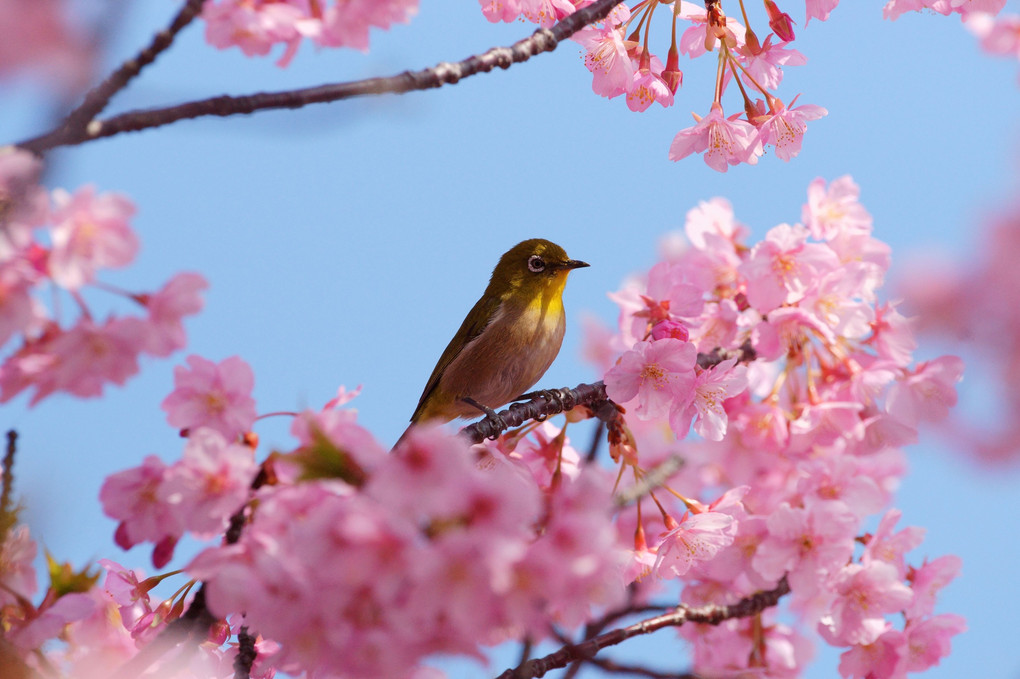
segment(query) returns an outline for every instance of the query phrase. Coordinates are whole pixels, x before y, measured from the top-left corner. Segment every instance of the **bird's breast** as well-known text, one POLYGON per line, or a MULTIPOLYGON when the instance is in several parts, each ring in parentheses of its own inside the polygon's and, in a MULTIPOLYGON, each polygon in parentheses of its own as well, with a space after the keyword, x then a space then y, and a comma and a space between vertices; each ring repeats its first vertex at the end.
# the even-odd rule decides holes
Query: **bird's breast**
MULTIPOLYGON (((481 403, 495 408, 526 392, 541 378, 558 354, 565 331, 565 317, 562 302, 558 294, 549 296, 541 295, 523 304, 506 301, 498 308, 490 322, 479 336, 467 344, 446 370, 441 380, 442 390, 460 397, 468 396, 481 403)), ((473 412, 469 407, 461 414, 470 416, 473 412)))

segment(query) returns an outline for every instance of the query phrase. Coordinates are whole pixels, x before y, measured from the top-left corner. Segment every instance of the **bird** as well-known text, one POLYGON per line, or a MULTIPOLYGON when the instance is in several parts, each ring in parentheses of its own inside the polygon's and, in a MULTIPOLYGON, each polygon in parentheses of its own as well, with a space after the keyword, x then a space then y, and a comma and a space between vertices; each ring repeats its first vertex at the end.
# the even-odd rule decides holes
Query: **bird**
POLYGON ((570 259, 563 248, 545 239, 535 238, 520 242, 501 256, 482 295, 472 308, 439 359, 426 384, 407 430, 400 440, 416 425, 425 422, 442 423, 483 413, 496 418, 494 409, 521 396, 542 377, 559 352, 566 326, 562 296, 568 275, 572 270, 590 266, 586 262, 570 259))

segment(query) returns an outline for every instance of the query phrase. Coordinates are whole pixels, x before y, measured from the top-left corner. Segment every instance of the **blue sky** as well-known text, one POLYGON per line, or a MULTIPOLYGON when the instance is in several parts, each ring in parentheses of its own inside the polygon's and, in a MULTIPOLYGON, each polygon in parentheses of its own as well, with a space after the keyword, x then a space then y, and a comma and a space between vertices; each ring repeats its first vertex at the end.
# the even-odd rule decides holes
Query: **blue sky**
MULTIPOLYGON (((217 361, 237 353, 254 367, 260 412, 323 405, 341 384, 365 387, 357 403, 361 420, 388 444, 402 431, 436 359, 482 289, 499 254, 525 237, 548 237, 593 266, 572 275, 566 294, 569 325, 563 351, 542 384, 573 385, 599 377, 578 358, 582 313, 613 321, 617 312, 607 297, 627 274, 652 265, 660 237, 682 226, 686 211, 700 200, 725 195, 758 238, 775 223, 798 221, 808 181, 852 173, 875 220, 875 236, 893 245, 893 273, 911 252, 940 247, 965 260, 974 252, 984 216, 1017 191, 1020 106, 1016 62, 988 58, 952 16, 908 15, 895 22, 881 21, 881 3, 843 1, 828 22, 803 26, 800 3, 788 1, 808 65, 787 70, 780 97, 825 106, 830 115, 810 124, 802 154, 789 164, 773 156, 719 175, 696 157, 674 164, 666 156, 672 136, 709 108, 714 62, 684 62, 685 80, 674 107, 632 114, 621 101, 597 98, 574 44, 523 64, 436 90, 229 119, 205 119, 55 152, 49 184, 72 189, 84 183, 125 193, 135 201, 142 251, 135 266, 104 279, 130 288, 153 289, 178 270, 198 270, 212 283, 204 313, 187 324, 193 352, 217 361)), ((33 531, 56 556, 78 562, 110 556, 134 567, 148 567, 142 548, 123 554, 112 543, 113 522, 103 518, 96 497, 103 478, 154 453, 174 460, 181 443, 158 409, 184 353, 165 361, 144 360, 142 374, 102 400, 82 401, 56 396, 29 410, 25 397, 3 406, 3 424, 22 434, 16 481, 33 531)), ((928 440, 910 450, 911 473, 898 496, 905 523, 928 527, 927 539, 914 558, 955 552, 964 558, 964 575, 947 590, 940 610, 965 614, 971 631, 955 641, 953 656, 924 676, 941 679, 979 672, 991 679, 1020 675, 1013 637, 1020 596, 1011 566, 1020 555, 1016 468, 988 472, 928 440)), ((530 24, 491 25, 474 2, 424 2, 412 24, 374 35, 371 53, 317 50, 305 45, 289 69, 204 45, 199 24, 189 28, 170 52, 113 102, 112 112, 222 94, 282 89, 399 72, 466 57, 527 35, 530 24)), ((170 19, 176 3, 124 3, 127 13, 108 51, 108 66, 130 55, 170 19)), ((0 85, 0 127, 7 142, 39 132, 46 117, 31 86, 0 85)), ((290 445, 285 420, 259 424, 264 450, 290 445)), ((961 386, 966 398, 979 408, 988 384, 972 377, 961 386)), ((833 653, 807 672, 811 678, 835 676, 833 653)), ((918 353, 923 359, 955 347, 933 346, 918 353)), ((88 298, 100 309, 108 302, 95 293, 88 298)), ((665 631, 645 643, 668 641, 665 631)))

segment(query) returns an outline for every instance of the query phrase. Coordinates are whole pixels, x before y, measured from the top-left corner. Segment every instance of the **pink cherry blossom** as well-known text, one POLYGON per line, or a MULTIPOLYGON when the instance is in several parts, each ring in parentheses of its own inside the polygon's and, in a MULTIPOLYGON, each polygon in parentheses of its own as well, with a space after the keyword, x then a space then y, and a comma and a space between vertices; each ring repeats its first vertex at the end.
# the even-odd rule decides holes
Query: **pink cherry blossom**
POLYGON ((23 260, 0 261, 0 346, 5 345, 15 334, 30 334, 34 329, 43 327, 45 320, 45 311, 32 295, 38 277, 34 270, 23 260))
POLYGON ((965 23, 968 29, 978 36, 982 49, 991 54, 1020 59, 1020 15, 1016 14, 1003 15, 995 17, 989 14, 975 14, 968 17, 965 23))
POLYGON ((522 15, 530 22, 538 24, 543 27, 549 27, 557 21, 575 10, 574 4, 567 0, 479 0, 484 15, 492 22, 512 22, 522 15))
POLYGON ((325 0, 321 3, 309 3, 303 0, 211 0, 203 5, 202 18, 207 22, 206 41, 220 49, 238 46, 246 56, 266 55, 276 44, 285 44, 285 49, 277 64, 282 67, 288 66, 296 53, 303 38, 308 38, 321 47, 347 47, 367 51, 369 44, 369 32, 372 27, 387 29, 395 22, 408 22, 417 10, 417 0, 325 0))
POLYGON ((822 21, 826 21, 839 2, 839 0, 806 0, 806 11, 805 28, 809 23, 811 18, 816 18, 822 21))
POLYGON ((938 593, 961 573, 962 561, 957 555, 944 555, 924 564, 912 572, 910 579, 914 597, 910 605, 905 612, 908 619, 914 620, 923 618, 933 614, 938 593))
POLYGON ((249 430, 256 417, 255 400, 250 396, 254 386, 254 376, 250 367, 239 356, 229 357, 218 364, 193 354, 187 358, 188 367, 179 366, 174 369, 175 388, 160 405, 167 414, 167 421, 172 426, 183 429, 209 427, 218 431, 226 437, 233 438, 249 430))
POLYGON ((706 164, 720 172, 726 172, 729 165, 736 165, 741 163, 756 164, 762 150, 753 126, 745 121, 738 119, 739 114, 725 118, 721 106, 714 103, 710 112, 705 118, 695 117, 697 124, 693 127, 682 130, 676 135, 670 148, 669 160, 677 161, 693 153, 703 153, 706 164))
POLYGON ((788 109, 782 105, 776 110, 770 110, 768 117, 758 125, 759 144, 763 145, 772 144, 775 148, 776 156, 782 160, 788 161, 799 154, 804 133, 807 126, 805 121, 818 119, 828 114, 827 110, 819 106, 809 104, 788 109))
POLYGON ((625 593, 624 568, 628 558, 615 529, 605 518, 612 505, 612 476, 588 465, 576 478, 566 480, 550 497, 549 512, 542 535, 524 554, 512 573, 513 579, 505 604, 513 616, 536 635, 546 635, 551 617, 568 626, 579 625, 590 617, 592 606, 613 607, 623 604, 625 593))
POLYGON ((906 317, 899 313, 894 303, 886 303, 875 308, 875 318, 872 324, 872 336, 868 341, 880 356, 900 365, 909 365, 913 352, 917 345, 913 332, 914 320, 906 317))
POLYGON ((3 228, 0 232, 0 260, 5 261, 30 244, 33 229, 47 221, 49 209, 48 197, 44 188, 38 184, 43 168, 43 163, 38 157, 27 151, 10 146, 0 149, 0 204, 3 208, 3 228))
POLYGON ((164 357, 186 346, 186 338, 182 322, 185 316, 196 314, 203 308, 203 301, 199 293, 208 288, 208 283, 201 275, 194 273, 179 273, 167 282, 161 290, 144 298, 144 303, 149 313, 148 333, 144 349, 152 355, 164 357))
POLYGON ((903 667, 908 650, 905 635, 897 630, 889 629, 872 643, 865 645, 854 645, 840 656, 838 670, 843 679, 902 679, 905 675, 903 667))
POLYGON ((711 369, 698 371, 693 386, 693 399, 673 402, 669 416, 670 427, 679 439, 687 435, 693 418, 695 431, 704 438, 715 441, 722 440, 726 432, 728 420, 723 401, 738 394, 747 388, 746 368, 742 365, 736 365, 736 358, 723 362, 711 369))
POLYGON ((622 404, 637 398, 637 405, 634 412, 641 417, 647 419, 665 416, 676 402, 686 405, 694 395, 696 350, 693 344, 670 338, 649 342, 640 342, 622 356, 618 364, 609 370, 604 377, 607 393, 613 400, 622 404))
POLYGON ((176 516, 181 527, 202 537, 214 535, 225 530, 228 518, 242 507, 248 497, 251 483, 257 471, 251 450, 242 444, 228 442, 217 430, 201 428, 191 432, 180 461, 170 467, 157 491, 159 498, 176 516))
POLYGON ((170 467, 153 454, 145 458, 140 466, 113 474, 106 478, 100 490, 99 497, 106 515, 120 522, 116 536, 118 545, 125 549, 144 541, 158 542, 168 536, 178 537, 183 531, 178 516, 160 498, 159 489, 165 482, 170 467))
POLYGON ((533 433, 518 444, 507 455, 512 459, 519 460, 527 467, 535 482, 540 488, 549 489, 557 479, 556 475, 561 474, 574 479, 581 473, 581 455, 574 449, 565 433, 565 429, 547 421, 535 429, 533 433))
POLYGON ((55 205, 52 217, 54 224, 52 231, 53 248, 49 258, 50 274, 59 285, 74 290, 93 280, 98 269, 127 266, 134 258, 138 249, 138 241, 128 221, 135 212, 133 204, 125 197, 113 194, 96 194, 93 187, 87 186, 71 194, 58 189, 53 192, 55 205))
POLYGON ((647 110, 652 103, 658 103, 667 108, 673 104, 674 94, 660 74, 661 69, 659 74, 649 69, 641 69, 635 73, 633 82, 627 89, 626 100, 628 108, 632 111, 641 112, 647 110))
POLYGON ((892 564, 897 570, 898 577, 903 578, 907 577, 908 569, 905 558, 905 554, 922 544, 925 532, 922 528, 910 526, 893 533, 895 525, 902 516, 902 511, 894 508, 889 510, 883 515, 878 527, 868 541, 864 552, 860 559, 862 563, 877 560, 892 564))
POLYGON ((657 557, 652 571, 662 577, 682 577, 696 564, 710 560, 723 548, 732 543, 737 529, 737 523, 732 516, 719 512, 706 512, 697 514, 687 514, 669 530, 662 535, 656 548, 657 557), (668 569, 672 576, 665 574, 663 569, 668 569))
POLYGON ((52 368, 48 371, 51 384, 39 384, 31 402, 36 403, 52 388, 63 390, 80 397, 96 397, 102 394, 104 385, 109 382, 122 386, 129 377, 139 372, 137 358, 142 348, 143 332, 140 327, 141 320, 130 318, 112 318, 101 325, 97 325, 87 318, 82 318, 75 326, 53 338, 47 348, 53 360, 52 368))
POLYGON ((756 81, 760 86, 773 90, 779 87, 783 77, 783 67, 803 65, 807 63, 806 57, 797 50, 787 47, 785 43, 773 44, 770 34, 761 45, 759 50, 753 53, 746 45, 741 53, 746 71, 742 75, 744 82, 753 87, 756 81))
POLYGON ((944 420, 948 415, 949 408, 956 404, 957 396, 955 384, 962 379, 964 365, 962 360, 954 356, 945 356, 919 364, 916 369, 897 382, 890 391, 887 403, 889 413, 898 419, 908 424, 915 424, 921 420, 936 421, 944 420))
POLYGON ((45 606, 39 613, 25 624, 9 633, 5 633, 5 642, 26 650, 40 647, 45 641, 56 638, 70 624, 81 620, 92 614, 96 607, 95 601, 87 594, 72 592, 59 597, 52 605, 45 606))
POLYGON ((814 502, 803 508, 784 503, 769 515, 767 521, 768 535, 761 543, 752 561, 753 566, 765 579, 776 580, 787 572, 792 588, 805 596, 811 596, 822 584, 829 575, 843 566, 853 553, 853 543, 858 521, 850 510, 838 502, 814 502))
POLYGON ((52 88, 61 96, 72 96, 92 83, 97 51, 83 37, 67 11, 66 3, 56 0, 8 1, 0 2, 0 33, 8 37, 0 45, 0 76, 7 78, 18 71, 31 70, 44 76, 39 82, 52 88))
POLYGON ((37 553, 37 545, 31 537, 27 526, 19 525, 6 531, 0 544, 0 607, 18 603, 18 597, 29 599, 36 593, 37 585, 35 570, 33 563, 37 553))
POLYGON ((938 664, 941 659, 950 654, 950 642, 953 637, 964 632, 967 628, 965 619, 959 615, 949 614, 941 614, 908 626, 906 630, 907 645, 906 670, 910 672, 922 672, 938 664))
POLYGON ((860 189, 850 176, 846 175, 831 182, 827 187, 824 179, 818 178, 810 183, 808 189, 808 202, 803 206, 801 219, 814 238, 824 240, 832 240, 842 233, 851 232, 870 232, 872 227, 872 217, 859 201, 860 189))
POLYGON ((830 643, 837 644, 865 645, 874 643, 888 626, 883 614, 901 611, 909 604, 912 598, 911 590, 899 580, 895 567, 885 562, 874 561, 867 564, 848 564, 833 575, 832 589, 837 595, 828 614, 819 622, 819 630, 830 643))
POLYGON ((771 311, 780 305, 795 303, 803 298, 815 278, 837 268, 838 261, 832 250, 822 244, 806 242, 810 233, 803 226, 782 224, 770 229, 765 240, 755 246, 739 270, 747 278, 747 296, 749 303, 762 313, 771 311))
POLYGON ((574 34, 571 38, 585 47, 584 64, 593 75, 592 89, 595 94, 609 98, 625 93, 633 86, 636 72, 636 65, 630 55, 621 29, 610 25, 600 28, 589 26, 574 34))

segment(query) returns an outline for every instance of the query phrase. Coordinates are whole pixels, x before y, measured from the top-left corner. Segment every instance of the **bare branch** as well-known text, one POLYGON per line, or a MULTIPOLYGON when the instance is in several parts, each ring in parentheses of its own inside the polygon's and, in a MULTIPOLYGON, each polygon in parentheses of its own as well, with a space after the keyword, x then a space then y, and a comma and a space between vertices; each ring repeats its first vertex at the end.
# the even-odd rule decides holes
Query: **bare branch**
POLYGON ((187 0, 168 27, 155 35, 151 43, 134 57, 124 62, 100 84, 87 93, 82 103, 68 114, 60 128, 60 132, 69 134, 81 133, 94 118, 105 109, 111 98, 163 52, 170 47, 179 32, 195 18, 201 10, 204 0, 187 0))
POLYGON ((781 597, 791 591, 785 576, 773 590, 753 594, 732 605, 711 605, 699 607, 678 606, 674 611, 596 636, 574 645, 568 645, 547 656, 528 660, 519 667, 505 670, 497 679, 527 679, 544 676, 550 670, 562 668, 573 662, 593 658, 602 649, 619 644, 633 637, 651 633, 666 627, 676 627, 688 622, 716 625, 727 620, 751 616, 777 604, 781 597))
POLYGON ((548 29, 540 28, 530 36, 507 47, 498 47, 455 63, 442 62, 433 67, 417 71, 407 71, 391 76, 284 91, 235 96, 224 95, 163 108, 131 111, 101 120, 79 120, 86 117, 84 112, 74 118, 77 126, 66 124, 46 134, 18 143, 19 147, 38 153, 60 146, 79 144, 113 135, 163 126, 180 120, 209 116, 223 117, 281 108, 300 108, 311 104, 333 102, 357 97, 390 93, 395 94, 437 88, 498 67, 504 69, 542 53, 554 50, 560 43, 585 26, 602 19, 622 0, 597 0, 596 2, 569 15, 548 29))

